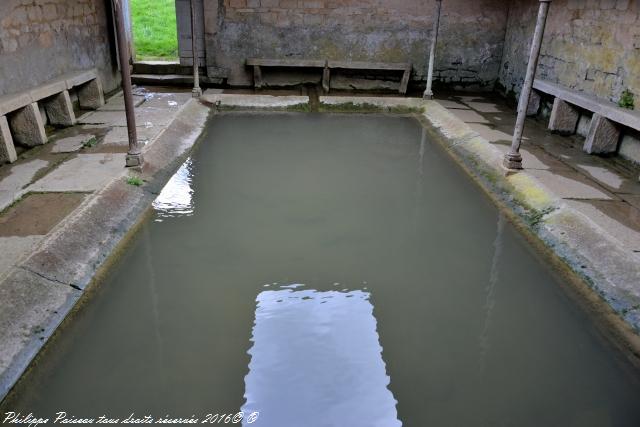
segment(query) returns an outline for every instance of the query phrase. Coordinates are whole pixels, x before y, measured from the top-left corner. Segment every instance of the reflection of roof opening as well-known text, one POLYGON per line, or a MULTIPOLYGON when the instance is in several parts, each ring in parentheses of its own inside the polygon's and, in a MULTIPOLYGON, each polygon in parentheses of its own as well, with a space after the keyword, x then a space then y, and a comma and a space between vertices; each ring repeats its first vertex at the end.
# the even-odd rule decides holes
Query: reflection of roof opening
POLYGON ((402 426, 397 416, 396 401, 388 387, 390 380, 387 375, 377 332, 377 325, 368 293, 360 291, 345 292, 283 289, 283 290, 261 292, 258 296, 253 334, 249 372, 245 379, 245 404, 242 409, 246 413, 258 411, 261 426, 303 426, 402 426))
POLYGON ((157 198, 153 201, 153 206, 157 213, 157 221, 161 222, 163 218, 167 218, 192 215, 194 210, 193 199, 193 189, 191 188, 192 180, 192 160, 189 158, 167 183, 157 198))

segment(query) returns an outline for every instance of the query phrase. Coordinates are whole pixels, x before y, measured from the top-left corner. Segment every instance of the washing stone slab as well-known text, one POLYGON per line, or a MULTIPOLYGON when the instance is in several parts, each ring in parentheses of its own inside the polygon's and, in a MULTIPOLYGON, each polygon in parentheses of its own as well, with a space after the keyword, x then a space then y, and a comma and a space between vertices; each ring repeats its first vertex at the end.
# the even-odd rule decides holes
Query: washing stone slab
POLYGON ((110 181, 114 178, 124 173, 125 169, 125 160, 126 154, 122 153, 102 153, 98 154, 81 154, 73 158, 66 161, 44 177, 28 187, 27 191, 52 192, 62 192, 66 191, 89 192, 98 190, 102 188, 110 181))
POLYGON ((78 151, 88 142, 93 139, 95 139, 95 135, 91 134, 81 134, 79 135, 73 136, 60 139, 55 142, 51 151, 53 153, 68 153, 78 151))
POLYGON ((30 236, 20 236, 0 237, 0 252, 3 256, 0 256, 0 277, 10 270, 10 268, 27 256, 44 237, 43 235, 34 235, 30 236))
POLYGON ((51 281, 43 277, 20 268, 12 268, 0 285, 0 343, 0 396, 5 396, 18 377, 24 371, 40 349, 43 343, 54 331, 61 322, 71 306, 79 299, 81 292, 69 286, 51 281))
POLYGON ((640 262, 640 209, 637 208, 623 201, 581 200, 567 200, 568 205, 582 213, 606 231, 632 253, 637 254, 640 262))
POLYGON ((466 105, 451 99, 436 99, 435 101, 441 105, 445 108, 450 109, 458 109, 469 110, 470 108, 466 105))
POLYGON ((491 122, 481 115, 476 112, 471 110, 451 109, 451 113, 453 114, 461 120, 466 123, 477 123, 488 124, 491 122))
POLYGON ((610 200, 616 199, 617 197, 603 188, 597 186, 579 173, 571 171, 555 171, 532 169, 528 169, 527 172, 538 179, 542 184, 558 196, 564 199, 587 199, 610 200))

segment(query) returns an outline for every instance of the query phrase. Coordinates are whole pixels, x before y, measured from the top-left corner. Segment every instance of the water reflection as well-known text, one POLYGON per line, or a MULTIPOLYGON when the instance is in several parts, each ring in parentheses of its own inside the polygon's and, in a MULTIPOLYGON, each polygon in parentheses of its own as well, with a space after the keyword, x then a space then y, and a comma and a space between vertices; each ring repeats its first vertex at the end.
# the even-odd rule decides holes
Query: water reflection
POLYGON ((491 323, 493 310, 495 305, 495 296, 496 288, 499 278, 499 265, 502 252, 504 227, 505 225, 505 217, 503 213, 499 212, 498 216, 496 236, 493 246, 494 250, 488 284, 486 290, 486 298, 484 306, 485 315, 484 326, 479 338, 480 346, 479 370, 481 375, 484 373, 486 358, 490 347, 489 338, 489 331, 491 323))
POLYGON ((173 176, 165 186, 157 198, 153 201, 153 206, 157 213, 156 218, 156 222, 162 222, 163 218, 168 218, 192 215, 194 211, 192 181, 192 160, 190 157, 173 176))
POLYGON ((396 409, 396 400, 388 387, 390 379, 386 372, 369 293, 357 290, 348 292, 307 290, 289 286, 285 289, 263 291, 258 295, 253 332, 249 372, 245 379, 245 403, 242 409, 245 413, 260 412, 259 426, 285 427, 342 425, 347 426, 401 426, 396 409))

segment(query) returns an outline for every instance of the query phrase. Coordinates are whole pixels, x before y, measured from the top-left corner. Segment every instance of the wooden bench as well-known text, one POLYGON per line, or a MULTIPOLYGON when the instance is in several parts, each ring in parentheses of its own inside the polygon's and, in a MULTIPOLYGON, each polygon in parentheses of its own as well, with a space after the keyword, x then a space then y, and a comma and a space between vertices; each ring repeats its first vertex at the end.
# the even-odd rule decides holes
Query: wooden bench
POLYGON ((330 88, 331 73, 331 69, 367 70, 384 71, 400 71, 403 73, 399 89, 400 94, 406 94, 412 68, 411 63, 387 63, 365 62, 318 60, 286 59, 266 59, 250 58, 246 60, 246 65, 253 67, 254 79, 254 86, 259 89, 264 85, 262 75, 262 67, 286 67, 309 68, 319 68, 323 69, 322 80, 322 86, 325 92, 329 92, 330 88))
POLYGON ((39 103, 43 106, 50 123, 57 126, 71 126, 75 124, 76 120, 69 93, 70 89, 76 89, 80 106, 84 109, 96 109, 105 104, 102 86, 95 69, 67 74, 30 90, 0 97, 0 163, 9 162, 14 162, 17 158, 14 141, 26 146, 44 145, 47 141, 39 103))
POLYGON ((549 94, 555 97, 548 128, 552 131, 564 134, 572 134, 576 132, 580 115, 579 108, 593 112, 589 130, 583 148, 587 153, 608 153, 615 152, 620 138, 620 124, 640 132, 640 111, 636 111, 622 108, 611 102, 543 80, 535 79, 533 87, 538 92, 532 96, 528 110, 531 114, 539 109, 540 98, 539 93, 549 94))

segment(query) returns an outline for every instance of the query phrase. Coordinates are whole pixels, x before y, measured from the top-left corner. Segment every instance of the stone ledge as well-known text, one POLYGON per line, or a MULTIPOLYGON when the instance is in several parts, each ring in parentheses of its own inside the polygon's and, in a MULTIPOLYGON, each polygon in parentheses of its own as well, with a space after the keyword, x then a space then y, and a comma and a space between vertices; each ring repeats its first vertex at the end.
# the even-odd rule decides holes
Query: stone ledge
POLYGON ((145 148, 144 155, 147 162, 139 173, 145 182, 145 186, 137 187, 126 184, 125 177, 132 172, 125 169, 102 190, 92 196, 79 208, 57 226, 26 260, 12 270, 0 283, 0 341, 4 344, 0 349, 0 401, 4 398, 34 358, 98 276, 117 255, 143 219, 151 203, 169 178, 178 168, 194 145, 203 129, 210 110, 194 100, 190 100, 181 109, 170 126, 145 148))
POLYGON ((204 103, 221 108, 242 109, 265 109, 274 110, 305 106, 309 106, 309 98, 306 96, 283 96, 261 95, 249 95, 221 94, 206 90, 200 99, 204 103))

